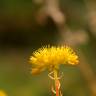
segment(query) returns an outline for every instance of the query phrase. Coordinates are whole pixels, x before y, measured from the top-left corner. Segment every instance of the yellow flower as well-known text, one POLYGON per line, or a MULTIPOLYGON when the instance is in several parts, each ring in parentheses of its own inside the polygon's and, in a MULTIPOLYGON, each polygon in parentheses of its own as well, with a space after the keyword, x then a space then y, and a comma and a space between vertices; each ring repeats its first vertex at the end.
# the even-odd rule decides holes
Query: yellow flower
POLYGON ((0 96, 7 96, 5 92, 2 90, 0 90, 0 96))
POLYGON ((39 73, 47 68, 47 69, 51 70, 58 69, 60 64, 70 64, 74 65, 78 64, 79 60, 78 62, 78 57, 75 53, 70 47, 66 46, 60 46, 58 47, 54 46, 50 47, 52 46, 48 46, 41 48, 34 52, 33 53, 33 54, 30 58, 30 62, 33 66, 34 68, 32 69, 32 73, 35 74, 39 73))

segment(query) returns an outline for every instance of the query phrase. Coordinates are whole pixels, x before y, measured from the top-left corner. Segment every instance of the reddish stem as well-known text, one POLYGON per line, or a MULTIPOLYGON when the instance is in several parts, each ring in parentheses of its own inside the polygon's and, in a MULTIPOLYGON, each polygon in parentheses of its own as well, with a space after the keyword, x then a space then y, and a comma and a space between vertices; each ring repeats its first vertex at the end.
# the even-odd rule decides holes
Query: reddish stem
POLYGON ((56 85, 55 83, 56 87, 55 85, 56 89, 55 87, 56 91, 56 96, 59 96, 59 83, 60 83, 58 79, 55 81, 56 85))

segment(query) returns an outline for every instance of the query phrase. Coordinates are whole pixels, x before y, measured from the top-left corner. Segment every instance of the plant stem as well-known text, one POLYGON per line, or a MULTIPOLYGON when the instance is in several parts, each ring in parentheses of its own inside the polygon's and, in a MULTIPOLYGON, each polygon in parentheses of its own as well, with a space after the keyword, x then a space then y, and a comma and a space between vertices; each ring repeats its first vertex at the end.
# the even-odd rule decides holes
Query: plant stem
POLYGON ((54 73, 55 84, 56 96, 59 96, 59 85, 58 76, 58 72, 55 68, 54 73))

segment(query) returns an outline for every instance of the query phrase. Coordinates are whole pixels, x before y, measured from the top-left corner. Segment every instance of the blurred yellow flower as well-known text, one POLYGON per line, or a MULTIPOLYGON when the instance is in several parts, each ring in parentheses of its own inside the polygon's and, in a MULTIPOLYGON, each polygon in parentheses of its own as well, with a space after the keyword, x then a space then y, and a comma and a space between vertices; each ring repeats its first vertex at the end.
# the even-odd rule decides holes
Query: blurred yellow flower
POLYGON ((30 58, 30 63, 32 64, 34 68, 32 69, 32 73, 35 74, 39 73, 47 68, 48 69, 52 71, 52 70, 57 69, 58 69, 60 64, 70 64, 74 65, 78 64, 79 60, 78 62, 78 56, 76 54, 70 47, 66 46, 58 46, 60 47, 52 46, 53 47, 49 46, 45 46, 47 47, 43 47, 34 52, 33 53, 33 54, 30 58))
POLYGON ((0 96, 7 96, 7 94, 2 90, 0 90, 0 96))

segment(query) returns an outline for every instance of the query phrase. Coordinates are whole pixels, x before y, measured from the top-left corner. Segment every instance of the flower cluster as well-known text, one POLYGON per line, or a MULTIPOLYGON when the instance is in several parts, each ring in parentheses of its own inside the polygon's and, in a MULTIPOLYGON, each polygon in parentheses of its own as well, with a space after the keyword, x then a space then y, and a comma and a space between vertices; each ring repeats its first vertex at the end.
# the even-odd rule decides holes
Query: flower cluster
POLYGON ((52 70, 54 69, 58 69, 60 64, 70 64, 74 65, 78 64, 79 60, 78 62, 78 56, 76 54, 70 47, 66 46, 58 46, 60 47, 52 46, 47 46, 43 47, 39 49, 34 52, 33 53, 31 57, 30 58, 30 62, 33 66, 34 68, 32 69, 32 73, 35 74, 40 73, 42 71, 46 69, 52 70))

